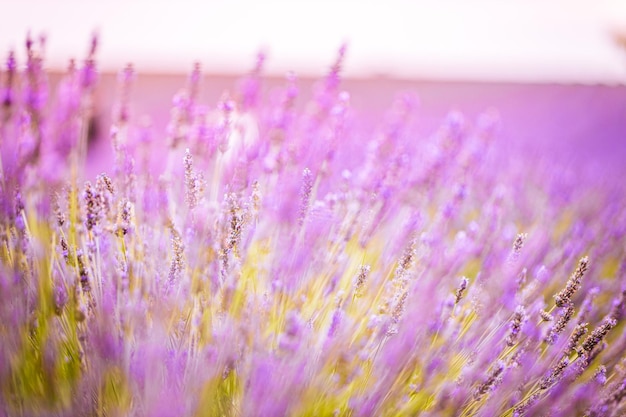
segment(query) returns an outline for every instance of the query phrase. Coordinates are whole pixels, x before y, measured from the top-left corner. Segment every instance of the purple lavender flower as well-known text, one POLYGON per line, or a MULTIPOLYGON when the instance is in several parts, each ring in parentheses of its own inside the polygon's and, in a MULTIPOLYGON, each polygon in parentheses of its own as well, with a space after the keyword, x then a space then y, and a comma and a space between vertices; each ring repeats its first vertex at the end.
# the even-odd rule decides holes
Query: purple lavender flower
POLYGON ((476 120, 454 110, 428 135, 416 123, 417 98, 401 93, 384 115, 362 110, 363 96, 340 78, 346 50, 342 47, 326 76, 310 90, 291 73, 285 84, 267 98, 262 75, 263 54, 232 95, 225 91, 215 103, 205 101, 200 64, 194 65, 185 86, 176 93, 165 132, 158 133, 159 117, 147 122, 132 102, 144 98, 132 64, 122 70, 109 130, 113 158, 97 161, 89 141, 89 128, 103 97, 97 94, 100 77, 96 69, 97 37, 93 39, 82 67, 72 61, 65 76, 51 76, 57 95, 48 102, 44 55, 46 43, 27 38, 25 70, 20 72, 11 52, 1 81, 0 168, 0 415, 262 416, 568 415, 620 415, 626 407, 626 337, 624 331, 626 253, 624 168, 592 168, 588 157, 573 165, 554 149, 541 147, 542 158, 498 139, 499 115, 490 110, 476 120), (87 168, 96 161, 109 170, 94 177, 87 168))

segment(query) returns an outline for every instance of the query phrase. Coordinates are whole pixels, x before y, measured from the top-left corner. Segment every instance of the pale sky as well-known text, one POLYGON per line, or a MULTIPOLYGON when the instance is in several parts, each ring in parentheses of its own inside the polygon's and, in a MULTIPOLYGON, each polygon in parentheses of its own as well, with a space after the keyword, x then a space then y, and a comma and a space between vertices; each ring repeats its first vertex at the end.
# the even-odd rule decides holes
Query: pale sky
POLYGON ((345 69, 346 75, 360 77, 382 75, 409 78, 546 82, 626 83, 626 49, 621 49, 611 38, 612 31, 626 32, 626 0, 358 0, 319 0, 315 1, 279 0, 177 0, 0 0, 0 57, 13 47, 22 55, 24 34, 30 29, 34 36, 44 31, 48 37, 47 62, 50 69, 64 69, 70 57, 83 58, 92 30, 98 29, 102 42, 98 57, 102 71, 116 71, 132 61, 139 72, 187 72, 197 59, 208 73, 244 73, 252 67, 257 50, 264 49, 268 55, 266 72, 277 75, 293 70, 299 74, 316 76, 325 72, 342 42, 349 44, 345 69))

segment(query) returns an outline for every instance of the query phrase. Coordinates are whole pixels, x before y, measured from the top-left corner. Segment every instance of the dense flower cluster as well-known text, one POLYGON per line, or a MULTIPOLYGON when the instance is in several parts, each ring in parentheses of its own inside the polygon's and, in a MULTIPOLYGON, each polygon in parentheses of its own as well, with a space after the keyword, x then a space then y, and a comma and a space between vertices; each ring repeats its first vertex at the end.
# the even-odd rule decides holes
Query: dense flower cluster
POLYGON ((595 165, 571 165, 557 155, 512 154, 497 138, 498 116, 488 111, 474 123, 453 112, 429 138, 415 135, 415 98, 401 94, 373 132, 357 134, 360 119, 340 81, 344 47, 305 105, 300 102, 297 78, 290 73, 280 94, 266 100, 261 92, 263 56, 234 92, 212 107, 200 102, 201 67, 195 66, 186 87, 176 96, 164 140, 146 139, 129 109, 135 75, 131 65, 123 70, 109 138, 115 155, 109 172, 87 179, 84 166, 89 163, 88 135, 97 86, 95 39, 83 66, 72 63, 51 100, 43 60, 45 40, 29 41, 23 69, 11 54, 1 74, 0 154, 0 414, 16 416, 497 416, 612 416, 626 413, 626 333, 623 329, 626 298, 626 195, 624 182, 595 165), (163 161, 156 168, 145 161, 150 156, 163 161))

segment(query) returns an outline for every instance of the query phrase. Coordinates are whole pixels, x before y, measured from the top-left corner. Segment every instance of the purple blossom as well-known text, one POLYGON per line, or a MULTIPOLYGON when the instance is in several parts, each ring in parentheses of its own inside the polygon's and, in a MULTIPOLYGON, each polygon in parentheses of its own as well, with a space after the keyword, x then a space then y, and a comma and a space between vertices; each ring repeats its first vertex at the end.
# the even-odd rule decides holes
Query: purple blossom
POLYGON ((489 110, 476 119, 452 110, 439 128, 425 133, 415 122, 418 99, 409 93, 398 95, 385 115, 363 112, 361 93, 340 79, 346 50, 342 47, 326 76, 309 91, 293 74, 267 99, 262 74, 263 54, 232 94, 224 92, 216 102, 205 102, 200 64, 194 65, 185 86, 175 94, 164 133, 134 111, 133 82, 140 77, 129 64, 120 74, 110 133, 112 157, 94 152, 86 134, 99 103, 95 36, 81 68, 72 62, 49 102, 44 61, 45 43, 28 38, 25 70, 20 72, 11 53, 2 80, 3 113, 0 128, 0 415, 79 415, 190 416, 377 415, 618 415, 626 398, 626 339, 624 327, 626 255, 624 167, 594 166, 583 154, 576 164, 548 146, 528 152, 500 138, 499 114, 489 110), (109 172, 93 177, 87 167, 100 162, 109 172))

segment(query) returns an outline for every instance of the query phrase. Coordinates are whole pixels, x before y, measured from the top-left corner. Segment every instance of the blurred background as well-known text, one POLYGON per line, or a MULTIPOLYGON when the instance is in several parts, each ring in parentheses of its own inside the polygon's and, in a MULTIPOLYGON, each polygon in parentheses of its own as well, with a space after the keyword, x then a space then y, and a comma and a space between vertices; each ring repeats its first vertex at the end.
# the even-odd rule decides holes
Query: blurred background
POLYGON ((626 28, 626 3, 622 0, 505 0, 388 0, 384 2, 368 0, 322 0, 312 1, 266 0, 182 0, 174 1, 152 0, 1 0, 0 48, 21 50, 26 31, 49 34, 48 63, 51 69, 64 69, 70 57, 81 58, 91 33, 97 29, 103 40, 99 56, 101 70, 117 71, 131 59, 140 72, 186 72, 195 60, 202 62, 207 71, 217 73, 239 73, 250 64, 250 57, 261 48, 268 52, 267 73, 280 76, 292 69, 301 75, 317 76, 328 63, 340 42, 350 43, 350 54, 344 74, 354 77, 387 76, 404 78, 535 82, 626 83, 626 59, 613 36, 626 28))
POLYGON ((164 132, 172 97, 183 84, 195 61, 201 63, 205 77, 202 97, 210 105, 254 67, 257 52, 263 51, 267 56, 263 73, 267 76, 266 88, 281 84, 287 70, 297 72, 304 93, 315 79, 325 74, 341 44, 348 43, 344 71, 344 88, 351 92, 351 105, 364 116, 380 114, 400 91, 414 91, 420 98, 421 128, 425 134, 431 133, 449 110, 459 109, 472 118, 487 108, 496 107, 503 118, 501 140, 524 145, 584 149, 587 156, 621 164, 626 153, 626 0, 506 0, 411 0, 321 0, 315 1, 193 0, 56 0, 0 0, 0 54, 15 50, 19 61, 23 63, 25 35, 29 30, 34 37, 46 34, 46 67, 52 72, 51 85, 66 68, 71 57, 81 61, 88 51, 90 36, 95 31, 99 34, 98 67, 102 74, 98 105, 100 132, 106 131, 115 94, 115 74, 131 61, 138 74, 133 95, 135 116, 149 115, 155 132, 164 132))

